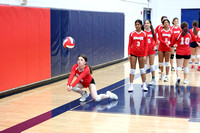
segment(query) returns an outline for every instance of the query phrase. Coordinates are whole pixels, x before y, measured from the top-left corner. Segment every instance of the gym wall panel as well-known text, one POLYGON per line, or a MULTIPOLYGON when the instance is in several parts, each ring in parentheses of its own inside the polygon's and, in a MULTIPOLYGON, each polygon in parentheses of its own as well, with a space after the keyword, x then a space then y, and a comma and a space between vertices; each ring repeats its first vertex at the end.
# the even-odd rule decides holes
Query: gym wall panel
POLYGON ((124 54, 124 14, 120 13, 93 12, 89 11, 79 11, 69 10, 51 9, 51 71, 52 77, 69 72, 70 72, 71 68, 77 61, 77 56, 80 54, 85 54, 88 58, 88 63, 92 66, 104 63, 118 59, 123 58, 124 54), (72 49, 64 49, 62 45, 63 38, 67 36, 72 36, 75 40, 75 47, 72 49))
POLYGON ((181 22, 186 21, 189 25, 189 29, 193 28, 192 27, 192 22, 195 20, 199 21, 200 17, 200 9, 181 9, 181 22))
POLYGON ((0 55, 0 82, 1 86, 0 91, 4 91, 13 88, 43 80, 51 77, 50 68, 50 9, 44 9, 25 7, 10 6, 6 6, 0 5, 0 37, 1 42, 0 49, 1 50, 0 55))

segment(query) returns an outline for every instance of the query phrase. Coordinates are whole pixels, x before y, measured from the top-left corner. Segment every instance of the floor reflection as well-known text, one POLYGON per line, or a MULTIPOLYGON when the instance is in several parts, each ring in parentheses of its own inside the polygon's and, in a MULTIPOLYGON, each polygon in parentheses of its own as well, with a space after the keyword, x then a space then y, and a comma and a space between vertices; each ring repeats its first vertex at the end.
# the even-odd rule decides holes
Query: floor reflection
POLYGON ((149 91, 145 92, 144 93, 141 89, 141 85, 139 84, 135 84, 135 89, 133 93, 129 93, 127 92, 128 86, 126 83, 124 86, 112 91, 118 95, 119 99, 116 101, 105 100, 98 103, 99 102, 93 102, 95 101, 88 102, 77 108, 74 109, 77 110, 91 111, 102 112, 121 113, 137 115, 160 116, 171 117, 188 118, 192 121, 198 121, 200 118, 200 87, 182 86, 177 87, 168 85, 161 85, 149 86, 149 91))

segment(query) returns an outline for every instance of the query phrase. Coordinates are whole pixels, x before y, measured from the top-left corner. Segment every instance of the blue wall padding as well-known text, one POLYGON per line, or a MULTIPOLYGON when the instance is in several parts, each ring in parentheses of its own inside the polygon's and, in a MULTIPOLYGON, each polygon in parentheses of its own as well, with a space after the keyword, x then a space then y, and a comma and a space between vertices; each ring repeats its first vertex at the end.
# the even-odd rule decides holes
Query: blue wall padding
POLYGON ((181 9, 181 22, 186 21, 189 25, 189 29, 193 28, 192 27, 192 22, 195 20, 199 21, 199 16, 200 18, 199 13, 200 15, 200 9, 181 9))
POLYGON ((88 63, 92 66, 119 59, 124 57, 124 14, 120 13, 93 12, 87 11, 62 10, 58 9, 51 9, 51 73, 52 77, 60 75, 66 73, 70 72, 71 68, 77 61, 77 56, 80 54, 85 54, 88 58, 88 63), (62 45, 62 40, 67 36, 72 36, 75 40, 75 47, 72 49, 65 49, 62 45))

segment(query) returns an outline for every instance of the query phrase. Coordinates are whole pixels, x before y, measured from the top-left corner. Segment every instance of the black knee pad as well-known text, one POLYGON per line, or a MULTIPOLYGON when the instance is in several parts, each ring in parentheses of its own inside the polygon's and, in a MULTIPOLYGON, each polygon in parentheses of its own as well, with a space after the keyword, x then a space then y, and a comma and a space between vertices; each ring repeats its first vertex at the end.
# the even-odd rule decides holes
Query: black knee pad
POLYGON ((174 59, 174 54, 171 54, 170 59, 174 59))

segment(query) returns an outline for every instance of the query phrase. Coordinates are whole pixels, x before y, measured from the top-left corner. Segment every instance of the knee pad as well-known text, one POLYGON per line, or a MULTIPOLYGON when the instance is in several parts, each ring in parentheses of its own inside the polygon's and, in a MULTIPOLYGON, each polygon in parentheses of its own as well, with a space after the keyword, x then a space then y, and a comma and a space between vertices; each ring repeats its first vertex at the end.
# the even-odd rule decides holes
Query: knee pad
POLYGON ((191 59, 195 59, 196 55, 191 55, 191 59))
POLYGON ((176 67, 178 68, 176 69, 181 71, 182 69, 182 67, 176 67))
POLYGON ((171 54, 170 59, 174 59, 174 54, 171 54))
POLYGON ((165 62, 165 66, 168 67, 170 67, 170 62, 165 62))
POLYGON ((197 58, 200 58, 200 55, 197 55, 197 58))
POLYGON ((140 68, 140 74, 145 74, 146 70, 145 72, 145 68, 140 68))
POLYGON ((101 101, 101 96, 99 95, 98 94, 95 100, 95 101, 99 102, 97 101, 101 101))
POLYGON ((159 62, 159 66, 163 66, 165 64, 163 62, 159 62))
POLYGON ((75 86, 75 87, 72 88, 72 90, 76 92, 80 90, 81 90, 81 89, 75 86))
POLYGON ((188 67, 184 67, 184 73, 189 73, 189 68, 188 67))
POLYGON ((155 67, 156 66, 152 65, 150 67, 151 72, 155 71, 155 67))
POLYGON ((130 72, 131 75, 134 75, 136 70, 137 69, 131 69, 130 72))

